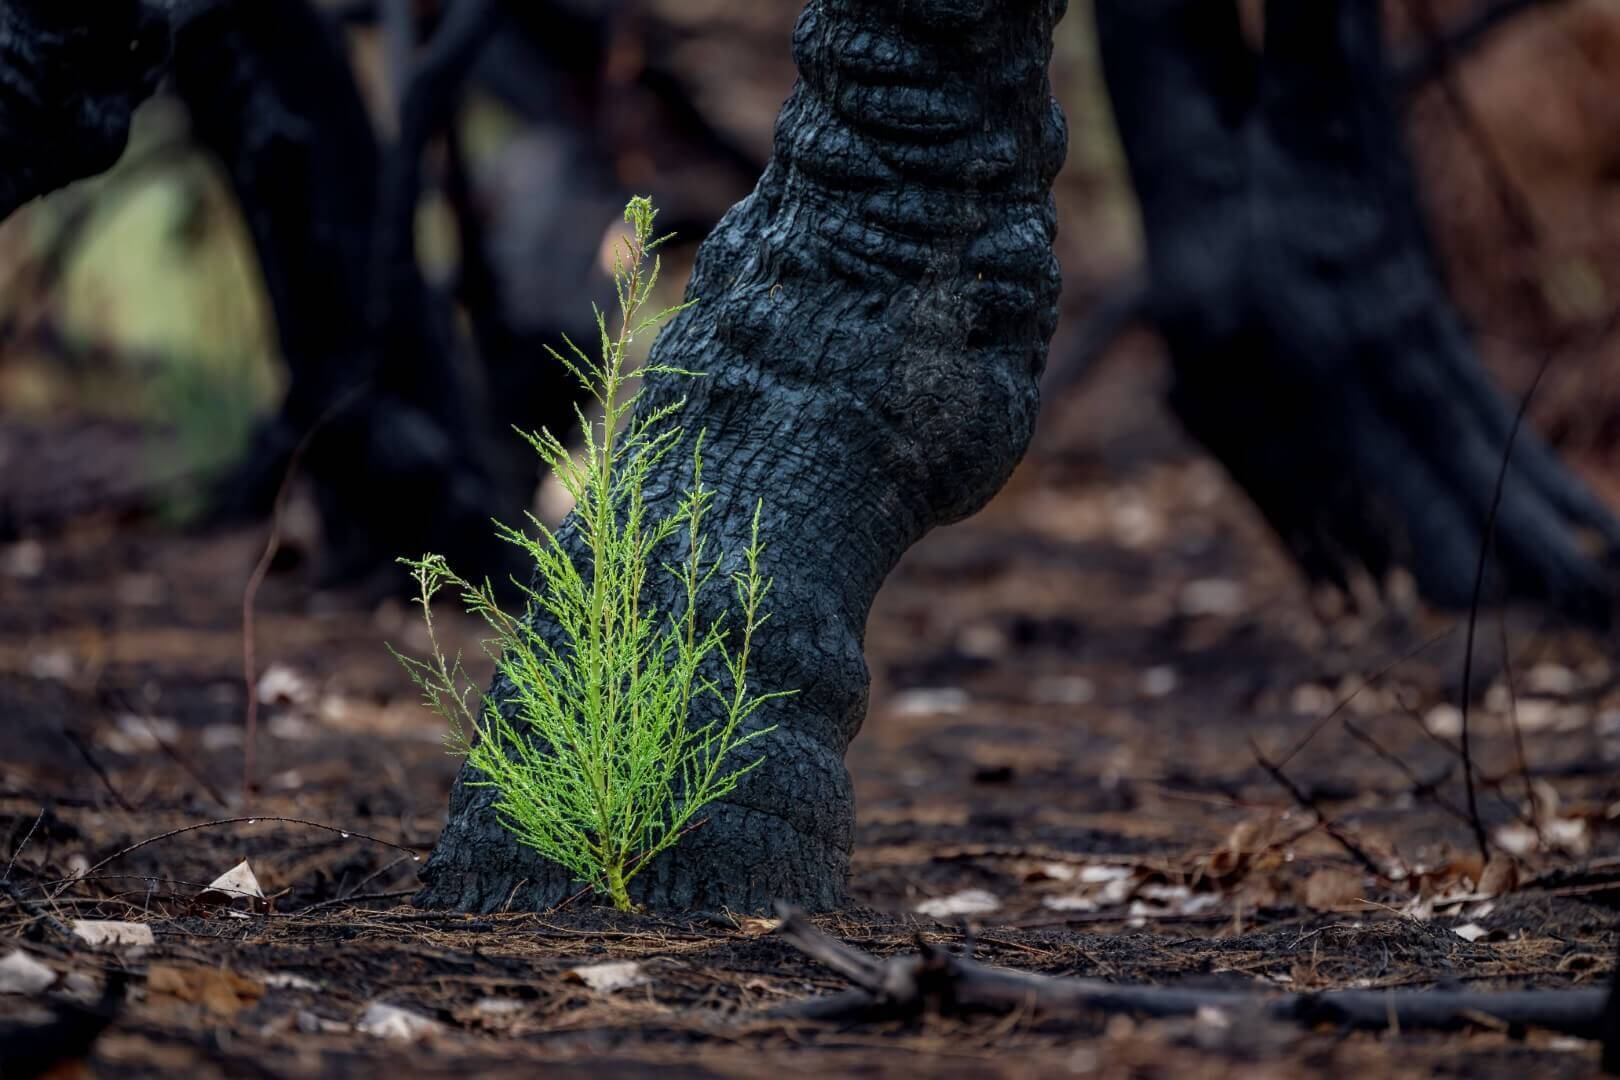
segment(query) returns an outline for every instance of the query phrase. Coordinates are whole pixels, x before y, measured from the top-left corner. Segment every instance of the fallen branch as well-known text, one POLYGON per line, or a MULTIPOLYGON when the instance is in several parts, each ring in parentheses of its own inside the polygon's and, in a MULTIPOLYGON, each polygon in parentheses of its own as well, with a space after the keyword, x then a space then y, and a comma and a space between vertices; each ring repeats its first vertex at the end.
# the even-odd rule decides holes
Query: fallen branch
POLYGON ((796 1002, 769 1011, 776 1018, 836 1021, 885 1019, 914 1016, 930 1010, 945 1013, 1036 1011, 1053 1017, 1120 1013, 1153 1018, 1192 1017, 1209 1008, 1306 1026, 1328 1025, 1359 1030, 1448 1031, 1477 1026, 1483 1019, 1512 1028, 1537 1028, 1590 1039, 1603 1038, 1609 992, 1603 989, 1541 990, 1490 992, 1431 990, 1360 990, 1269 994, 1257 991, 1197 989, 1114 984, 1098 980, 1046 976, 986 965, 919 940, 919 953, 882 960, 818 931, 801 910, 779 904, 780 934, 797 949, 855 983, 855 990, 796 1002))
POLYGON ((0 880, 0 891, 30 917, 42 921, 51 929, 64 939, 72 940, 74 936, 72 930, 64 923, 40 904, 28 898, 14 885, 8 881, 0 880))

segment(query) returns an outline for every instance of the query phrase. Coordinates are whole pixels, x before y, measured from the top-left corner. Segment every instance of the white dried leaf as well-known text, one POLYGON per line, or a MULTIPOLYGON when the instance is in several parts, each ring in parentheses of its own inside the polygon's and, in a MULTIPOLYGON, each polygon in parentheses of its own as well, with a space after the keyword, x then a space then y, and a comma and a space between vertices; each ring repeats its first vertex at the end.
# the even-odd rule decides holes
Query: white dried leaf
POLYGON ((64 682, 71 679, 76 668, 76 664, 73 655, 64 649, 56 649, 33 654, 29 659, 29 674, 37 679, 64 682))
POLYGON ((299 1031, 306 1034, 335 1034, 346 1033, 352 1030, 349 1024, 323 1017, 309 1010, 300 1010, 296 1017, 296 1026, 299 1031))
POLYGON ((1424 896, 1420 895, 1414 897, 1398 909, 1400 914, 1419 922, 1428 922, 1434 917, 1436 902, 1434 896, 1424 896))
POLYGON ((1135 873, 1134 868, 1128 866, 1112 865, 1089 865, 1082 868, 1079 873, 1079 879, 1082 883, 1095 884, 1131 879, 1135 873))
POLYGON ((1494 838, 1499 846, 1507 853, 1520 856, 1530 854, 1538 848, 1539 840, 1536 830, 1530 826, 1520 822, 1512 822, 1499 827, 1494 834, 1494 838))
POLYGON ((970 699, 964 690, 957 688, 920 688, 900 692, 890 699, 890 708, 896 715, 921 716, 961 713, 967 706, 970 699))
POLYGON ((1083 676, 1046 677, 1036 680, 1032 687, 1031 698, 1035 704, 1084 705, 1096 698, 1096 687, 1092 680, 1083 676))
POLYGON ((1441 704, 1433 707, 1425 715, 1423 719, 1424 726, 1431 734, 1446 738, 1456 738, 1462 734, 1462 713, 1455 705, 1441 704))
POLYGON ((485 997, 476 1002, 474 1007, 476 1012, 483 1016, 496 1017, 508 1016, 519 1013, 525 1010, 526 1006, 524 1002, 511 998, 503 998, 485 997))
POLYGON ((598 992, 609 993, 645 984, 650 981, 640 964, 632 961, 621 961, 572 968, 565 973, 568 978, 577 981, 598 992))
POLYGON ((1175 906, 1177 913, 1187 916, 1193 916, 1203 914, 1217 909, 1221 902, 1221 897, 1211 892, 1191 895, 1175 906))
POLYGON ((287 741, 306 741, 316 738, 322 733, 320 728, 303 717, 292 713, 280 713, 270 717, 265 729, 272 737, 287 741))
POLYGON ((0 572, 21 579, 31 579, 42 573, 46 564, 46 549, 38 540, 24 540, 0 550, 0 572))
POLYGON ((261 676, 256 687, 256 692, 261 705, 307 705, 314 697, 313 689, 306 678, 284 664, 272 663, 261 676))
POLYGON ((915 909, 916 913, 936 917, 983 914, 997 910, 1001 905, 999 898, 984 889, 969 889, 948 896, 931 899, 918 904, 915 909))
POLYGON ((1590 839, 1585 820, 1577 818, 1555 818, 1542 823, 1542 830, 1548 844, 1571 855, 1584 856, 1590 848, 1590 839))
POLYGON ((139 923, 97 920, 74 920, 71 925, 75 935, 91 946, 149 947, 155 945, 155 938, 149 926, 139 923))
POLYGON ((219 893, 230 899, 264 899, 264 894, 258 881, 247 860, 244 859, 233 868, 220 875, 211 882, 204 894, 219 893))
POLYGON ((1138 894, 1145 899, 1165 904, 1171 904, 1186 900, 1191 896, 1191 891, 1187 886, 1152 883, 1146 883, 1138 890, 1138 894))
POLYGON ((35 958, 20 950, 14 950, 0 959, 0 994, 20 994, 31 995, 41 993, 56 982, 57 976, 53 970, 35 958))
POLYGON ((1574 693, 1580 688, 1580 681, 1575 672, 1566 667, 1549 663, 1540 663, 1531 668, 1525 679, 1525 689, 1532 694, 1543 694, 1563 697, 1574 693))
POLYGON ((1144 670, 1139 681, 1139 691, 1144 697, 1161 698, 1169 695, 1175 691, 1179 684, 1179 675, 1175 668, 1168 665, 1160 665, 1144 670))
POLYGON ((1185 585, 1179 594, 1178 605, 1182 614, 1189 616, 1219 616, 1229 617, 1242 614, 1248 606, 1244 586, 1237 581, 1213 578, 1192 581, 1185 585))
POLYGON ((366 1009, 356 1026, 357 1031, 379 1038, 402 1041, 418 1041, 434 1035, 443 1029, 443 1025, 437 1021, 411 1010, 379 1002, 372 1002, 366 1009))
POLYGON ((1470 923, 1462 926, 1453 928, 1453 933, 1467 942, 1472 943, 1487 935, 1489 931, 1476 923, 1470 923))
POLYGON ((244 742, 244 734, 239 724, 214 724, 202 729, 201 740, 204 749, 210 752, 219 752, 242 746, 244 742))
POLYGON ((1045 897, 1042 902, 1044 907, 1057 911, 1089 912, 1097 910, 1098 906, 1097 901, 1091 897, 1080 894, 1045 897))
POLYGON ((996 625, 980 623, 964 627, 957 635, 956 644, 957 650, 966 656, 983 659, 990 659, 998 657, 1006 653, 1008 646, 1006 634, 996 625))
POLYGON ((272 973, 260 977, 259 981, 268 988, 306 991, 317 992, 321 990, 320 985, 311 979, 295 973, 272 973))
POLYGON ((1132 896, 1134 888, 1134 879, 1130 877, 1123 877, 1108 881, 1096 895, 1100 903, 1106 906, 1112 906, 1122 904, 1132 896))

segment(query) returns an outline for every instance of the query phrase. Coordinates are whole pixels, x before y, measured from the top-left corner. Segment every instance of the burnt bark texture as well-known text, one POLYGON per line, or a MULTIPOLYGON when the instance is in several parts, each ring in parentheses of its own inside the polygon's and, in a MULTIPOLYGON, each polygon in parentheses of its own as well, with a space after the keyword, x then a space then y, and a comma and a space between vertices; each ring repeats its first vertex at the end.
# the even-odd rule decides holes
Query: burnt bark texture
MULTIPOLYGON (((753 745, 767 760, 695 830, 634 880, 632 895, 655 908, 763 910, 776 898, 825 909, 843 900, 853 837, 853 799, 842 755, 864 719, 869 681, 861 646, 870 603, 901 554, 929 529, 973 513, 1002 485, 1026 447, 1037 407, 1037 384, 1056 319, 1059 285, 1050 184, 1064 158, 1066 131, 1045 74, 1061 0, 812 0, 797 25, 793 49, 801 77, 778 121, 774 155, 755 191, 729 212, 700 250, 688 294, 700 302, 676 320, 653 347, 655 362, 707 372, 703 379, 652 379, 647 408, 685 394, 687 432, 705 429, 716 538, 728 552, 743 548, 756 499, 762 499, 773 616, 758 640, 757 686, 800 691, 754 718, 775 730, 753 745)), ((579 885, 511 838, 465 771, 452 793, 449 823, 424 872, 423 905, 480 911, 551 906, 579 885)), ((656 512, 672 511, 687 473, 673 461, 652 495, 656 512)), ((658 583, 650 601, 678 610, 673 591, 658 583)))
MULTIPOLYGON (((1423 595, 1443 606, 1467 606, 1516 409, 1488 379, 1450 297, 1427 231, 1386 68, 1377 0, 1274 1, 1266 6, 1264 48, 1250 49, 1233 0, 1097 0, 1096 13, 1107 82, 1146 229, 1154 318, 1167 340, 1174 367, 1173 406, 1189 431, 1224 462, 1310 576, 1342 585, 1363 569, 1379 581, 1396 565, 1411 570, 1423 595)), ((1604 624, 1612 606, 1610 568, 1620 526, 1528 427, 1516 437, 1495 523, 1486 597, 1538 602, 1577 619, 1604 624)))
POLYGON ((30 200, 112 167, 127 145, 132 112, 154 90, 169 48, 168 22, 137 0, 10 0, 0 5, 0 162, 0 220, 30 200))

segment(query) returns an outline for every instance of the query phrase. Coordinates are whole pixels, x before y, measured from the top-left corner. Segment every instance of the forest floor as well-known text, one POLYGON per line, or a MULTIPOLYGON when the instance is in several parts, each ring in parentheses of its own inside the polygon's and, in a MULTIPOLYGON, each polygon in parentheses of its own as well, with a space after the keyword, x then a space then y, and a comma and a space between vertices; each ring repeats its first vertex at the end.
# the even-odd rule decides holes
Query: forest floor
MULTIPOLYGON (((1620 884, 1620 680, 1601 642, 1490 612, 1481 620, 1472 729, 1480 819, 1497 855, 1482 871, 1457 758, 1462 628, 1391 605, 1357 614, 1315 603, 1240 494, 1184 443, 1160 409, 1153 351, 1138 341, 1046 413, 1031 457, 989 510, 918 545, 887 584, 869 623, 872 712, 849 757, 860 803, 850 908, 816 920, 829 933, 880 955, 912 950, 916 937, 955 946, 971 921, 979 959, 1022 970, 1144 984, 1285 990, 1462 986, 1476 989, 1605 986, 1614 963, 1620 884), (1258 760, 1285 761, 1292 794, 1258 760), (1384 876, 1365 872, 1346 846, 1368 855, 1384 876)), ((1059 1021, 1032 1014, 869 1024, 769 1020, 765 1010, 848 984, 788 946, 765 919, 615 915, 583 900, 555 913, 461 917, 411 908, 416 862, 435 842, 455 764, 382 643, 420 647, 409 609, 312 591, 295 507, 287 549, 256 601, 259 819, 184 831, 119 855, 127 846, 202 822, 243 816, 243 587, 266 542, 263 526, 190 536, 88 506, 69 508, 52 534, 0 548, 0 856, 9 885, 34 911, 0 895, 0 957, 17 947, 61 977, 44 995, 0 994, 0 1027, 56 1002, 96 997, 110 972, 128 973, 128 1002, 87 1054, 100 1075, 348 1075, 364 1068, 412 1075, 631 1074, 657 1065, 670 1075, 867 1074, 1494 1075, 1588 1075, 1597 1049, 1577 1039, 1479 1024, 1461 1033, 1345 1033, 1223 1019, 1059 1021), (130 920, 151 928, 153 945, 96 949, 54 934, 50 919, 130 920), (270 899, 267 910, 211 903, 201 888, 245 858, 270 899), (590 969, 621 960, 628 987, 592 989, 590 969), (340 833, 267 819, 318 820, 340 833)), ((0 484, 20 517, 64 492, 118 488, 117 475, 86 476, 129 431, 66 419, 56 430, 0 434, 0 484)))

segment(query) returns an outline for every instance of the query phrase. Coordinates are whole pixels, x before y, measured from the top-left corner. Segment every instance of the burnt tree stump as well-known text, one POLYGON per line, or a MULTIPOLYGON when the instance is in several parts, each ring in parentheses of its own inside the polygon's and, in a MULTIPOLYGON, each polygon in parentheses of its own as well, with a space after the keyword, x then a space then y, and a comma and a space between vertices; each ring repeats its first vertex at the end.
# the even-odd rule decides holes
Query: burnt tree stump
MULTIPOLYGON (((1244 39, 1235 0, 1097 0, 1096 11, 1106 78, 1146 230, 1153 316, 1168 344, 1175 375, 1171 403, 1188 430, 1229 469, 1309 575, 1341 586, 1363 569, 1380 581, 1395 566, 1411 571, 1422 594, 1443 607, 1467 607, 1515 408, 1488 379, 1450 297, 1429 238, 1387 71, 1377 0, 1278 1, 1267 4, 1264 47, 1254 51, 1244 39)), ((1527 426, 1516 437, 1495 525, 1486 597, 1533 602, 1587 623, 1607 624, 1613 602, 1612 566, 1620 525, 1527 426)))
MULTIPOLYGON (((753 745, 769 759, 698 828, 632 882, 634 899, 656 907, 763 910, 777 898, 820 909, 843 900, 853 837, 854 806, 843 755, 866 715, 868 676, 861 645, 873 595, 904 551, 930 529, 973 513, 1002 485, 1025 450, 1037 409, 1037 381, 1056 320, 1059 286, 1050 185, 1063 160, 1067 132, 1046 78, 1052 30, 1063 0, 811 0, 795 29, 794 52, 801 76, 777 123, 774 156, 754 192, 727 214, 700 250, 688 294, 700 301, 658 339, 654 362, 708 373, 697 380, 652 380, 647 408, 687 395, 687 432, 707 429, 705 478, 715 486, 714 537, 729 552, 744 547, 756 499, 763 499, 773 617, 757 639, 756 686, 800 690, 751 720, 777 729, 753 745)), ((452 794, 449 823, 423 873, 422 905, 476 911, 553 906, 579 888, 568 874, 517 843, 490 811, 490 796, 464 771, 452 794)), ((687 474, 676 453, 651 496, 654 513, 670 513, 687 474)), ((674 590, 658 580, 651 601, 676 610, 674 590)))

